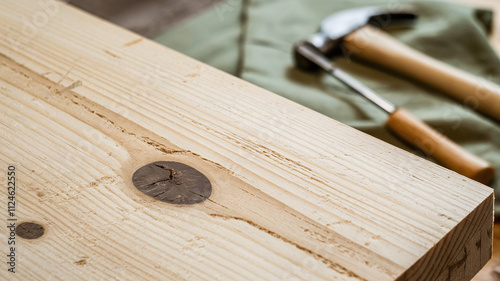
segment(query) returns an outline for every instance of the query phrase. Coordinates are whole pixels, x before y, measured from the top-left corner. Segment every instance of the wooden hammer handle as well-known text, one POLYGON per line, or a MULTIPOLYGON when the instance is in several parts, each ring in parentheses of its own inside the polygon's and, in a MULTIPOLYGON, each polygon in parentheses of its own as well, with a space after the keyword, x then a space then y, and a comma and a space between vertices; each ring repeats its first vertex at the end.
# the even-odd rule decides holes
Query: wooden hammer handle
POLYGON ((385 67, 423 83, 440 90, 448 95, 457 99, 463 104, 480 111, 499 121, 500 121, 500 86, 496 84, 463 71, 441 62, 411 48, 393 38, 385 32, 370 26, 366 26, 344 37, 344 47, 343 45, 345 55, 362 59, 385 67))
POLYGON ((444 166, 461 174, 484 184, 489 184, 494 177, 495 171, 491 164, 467 151, 445 137, 403 109, 398 109, 390 115, 386 123, 387 127, 404 140, 423 151, 425 153, 433 157, 444 166))

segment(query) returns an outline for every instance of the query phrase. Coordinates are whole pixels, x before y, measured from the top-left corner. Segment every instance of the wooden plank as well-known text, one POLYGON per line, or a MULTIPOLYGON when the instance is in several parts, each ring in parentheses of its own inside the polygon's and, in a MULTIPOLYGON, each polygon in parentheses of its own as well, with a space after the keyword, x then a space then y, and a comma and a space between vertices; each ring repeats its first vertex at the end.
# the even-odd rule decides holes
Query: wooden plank
MULTIPOLYGON (((18 222, 35 222, 45 227, 43 237, 31 240, 16 237, 17 273, 12 275, 4 268, 0 279, 90 280, 105 279, 275 280, 466 280, 472 278, 491 256, 493 193, 491 189, 282 98, 61 3, 52 1, 4 0, 0 5, 0 79, 1 100, 0 129, 2 182, 6 184, 5 174, 9 165, 16 166, 18 222), (193 167, 209 178, 212 188, 211 197, 196 205, 172 205, 147 196, 133 186, 132 175, 138 168, 155 161, 177 161, 193 167)), ((6 241, 9 232, 1 231, 0 240, 6 241)), ((7 196, 2 196, 2 206, 7 206, 7 196)), ((7 213, 2 211, 2 220, 7 221, 7 213)), ((4 243, 2 254, 8 249, 4 243)))

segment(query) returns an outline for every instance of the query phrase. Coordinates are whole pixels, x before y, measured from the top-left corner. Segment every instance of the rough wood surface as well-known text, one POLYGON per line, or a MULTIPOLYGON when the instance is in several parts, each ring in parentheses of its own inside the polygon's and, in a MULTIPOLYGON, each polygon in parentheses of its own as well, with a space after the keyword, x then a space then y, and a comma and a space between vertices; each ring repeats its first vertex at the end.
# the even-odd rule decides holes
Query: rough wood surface
MULTIPOLYGON (((0 2, 0 142, 2 146, 0 168, 17 165, 17 216, 19 221, 36 222, 44 227, 44 235, 38 239, 18 241, 18 271, 14 276, 4 268, 0 273, 1 280, 183 280, 336 280, 467 280, 474 276, 491 256, 493 191, 489 188, 403 151, 287 100, 216 70, 61 3, 51 1, 5 0, 0 2), (132 185, 132 175, 138 168, 155 161, 176 161, 194 167, 208 177, 212 185, 212 196, 199 205, 179 206, 161 202, 142 193, 132 185)), ((7 231, 1 231, 0 240, 7 241, 7 231)), ((6 196, 2 196, 1 206, 6 206, 6 196)), ((1 212, 1 219, 6 220, 6 212, 1 212)))
POLYGON ((475 281, 500 281, 500 224, 496 223, 494 226, 493 250, 493 256, 487 264, 472 280, 475 281))

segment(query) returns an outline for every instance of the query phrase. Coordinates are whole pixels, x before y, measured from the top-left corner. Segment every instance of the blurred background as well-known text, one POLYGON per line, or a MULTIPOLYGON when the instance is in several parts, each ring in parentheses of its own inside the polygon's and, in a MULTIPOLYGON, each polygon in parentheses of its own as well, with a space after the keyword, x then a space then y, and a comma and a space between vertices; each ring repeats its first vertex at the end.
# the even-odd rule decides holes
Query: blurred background
POLYGON ((62 1, 82 9, 107 20, 122 26, 146 37, 152 37, 180 22, 196 15, 202 11, 221 1, 219 0, 125 0, 64 0, 62 1))

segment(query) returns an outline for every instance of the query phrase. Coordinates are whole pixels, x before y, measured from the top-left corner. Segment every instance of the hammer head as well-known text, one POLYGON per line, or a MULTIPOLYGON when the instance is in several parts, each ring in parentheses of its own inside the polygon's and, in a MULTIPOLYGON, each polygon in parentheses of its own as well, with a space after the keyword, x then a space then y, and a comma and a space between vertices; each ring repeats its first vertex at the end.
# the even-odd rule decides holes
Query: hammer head
MULTIPOLYGON (((410 8, 391 10, 378 7, 363 7, 359 8, 355 8, 342 11, 332 14, 323 21, 319 32, 311 36, 307 41, 314 46, 323 54, 327 56, 338 50, 343 38, 347 35, 368 24, 381 28, 397 26, 405 26, 413 24, 418 17, 414 10, 410 8)), ((294 51, 297 67, 305 69, 315 69, 315 67, 302 58, 295 47, 294 51)))

